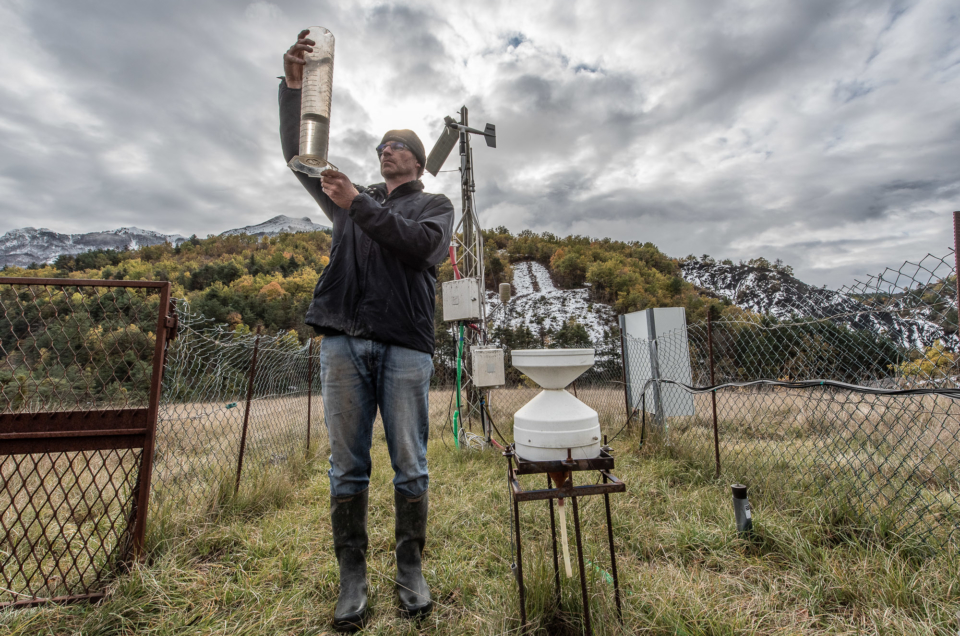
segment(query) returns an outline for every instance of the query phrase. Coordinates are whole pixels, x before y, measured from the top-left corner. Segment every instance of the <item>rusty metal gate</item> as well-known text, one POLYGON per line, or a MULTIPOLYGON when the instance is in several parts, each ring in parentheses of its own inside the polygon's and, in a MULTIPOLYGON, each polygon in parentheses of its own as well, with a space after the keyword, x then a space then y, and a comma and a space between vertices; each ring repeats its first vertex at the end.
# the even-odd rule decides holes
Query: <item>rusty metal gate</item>
POLYGON ((142 556, 165 347, 176 334, 176 316, 170 299, 170 282, 17 278, 0 278, 0 538, 0 607, 24 607, 52 601, 61 602, 100 598, 111 576, 142 556))

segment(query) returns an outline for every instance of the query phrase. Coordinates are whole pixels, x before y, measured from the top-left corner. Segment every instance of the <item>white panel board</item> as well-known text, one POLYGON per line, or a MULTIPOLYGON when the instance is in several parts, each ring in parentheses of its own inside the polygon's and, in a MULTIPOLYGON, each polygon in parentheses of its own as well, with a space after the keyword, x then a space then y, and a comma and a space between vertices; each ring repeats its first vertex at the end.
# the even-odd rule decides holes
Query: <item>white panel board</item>
MULTIPOLYGON (((693 384, 684 308, 658 308, 653 310, 656 329, 659 370, 661 378, 674 380, 689 385, 693 384)), ((661 399, 665 416, 694 416, 695 412, 693 395, 680 387, 670 384, 663 384, 661 388, 661 399)))
MULTIPOLYGON (((647 351, 637 351, 635 347, 626 352, 626 370, 632 406, 639 407, 644 383, 655 376, 692 385, 692 373, 686 327, 685 312, 684 308, 655 308, 621 316, 621 327, 626 335, 648 343, 647 351)), ((661 384, 659 391, 653 389, 648 395, 646 406, 648 412, 657 413, 662 403, 664 417, 693 416, 695 412, 693 396, 682 388, 669 384, 661 384)))
MULTIPOLYGON (((649 351, 652 347, 650 342, 652 335, 649 330, 647 311, 639 311, 620 316, 620 327, 625 335, 643 342, 647 345, 646 350, 639 350, 634 346, 628 346, 624 349, 626 382, 629 388, 629 398, 631 411, 640 408, 644 383, 653 376, 649 351)), ((646 405, 648 411, 655 412, 656 406, 646 405)))

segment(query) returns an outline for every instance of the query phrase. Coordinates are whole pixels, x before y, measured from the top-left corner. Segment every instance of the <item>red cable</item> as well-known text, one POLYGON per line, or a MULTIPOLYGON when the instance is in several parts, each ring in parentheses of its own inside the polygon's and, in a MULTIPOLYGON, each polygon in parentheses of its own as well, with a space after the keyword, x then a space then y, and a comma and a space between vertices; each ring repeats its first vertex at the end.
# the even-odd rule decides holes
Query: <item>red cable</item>
POLYGON ((456 281, 462 278, 456 263, 455 251, 455 247, 451 244, 449 248, 450 259, 454 272, 456 281))

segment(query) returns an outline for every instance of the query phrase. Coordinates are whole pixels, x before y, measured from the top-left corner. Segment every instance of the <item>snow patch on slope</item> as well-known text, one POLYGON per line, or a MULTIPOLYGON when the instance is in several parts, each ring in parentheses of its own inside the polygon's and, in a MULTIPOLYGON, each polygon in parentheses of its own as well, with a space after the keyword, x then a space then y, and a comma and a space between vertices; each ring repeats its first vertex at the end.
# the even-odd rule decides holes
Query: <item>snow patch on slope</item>
POLYGON ((243 234, 262 237, 267 236, 275 236, 282 233, 312 232, 331 229, 329 227, 313 223, 310 217, 294 218, 283 215, 279 215, 259 224, 224 231, 220 236, 227 236, 243 234))
MULTIPOLYGON (((73 255, 98 249, 129 250, 168 242, 176 246, 189 239, 180 235, 167 235, 154 231, 131 227, 79 234, 62 234, 46 228, 26 227, 12 230, 0 237, 0 267, 7 266, 27 267, 34 263, 40 264, 53 263, 60 255, 73 255)), ((309 217, 295 218, 279 215, 259 224, 225 231, 220 236, 246 234, 257 236, 275 236, 281 233, 312 232, 330 229, 326 226, 313 223, 309 217)))
POLYGON ((26 267, 33 263, 43 264, 55 261, 58 256, 66 254, 73 255, 92 250, 103 249, 123 250, 169 242, 176 245, 187 239, 179 235, 167 235, 134 227, 126 227, 110 230, 80 234, 61 234, 46 228, 25 227, 9 231, 0 238, 0 266, 13 266, 26 267))
MULTIPOLYGON (((563 290, 556 288, 547 268, 536 262, 513 263, 514 274, 512 284, 514 294, 507 305, 505 313, 507 324, 514 329, 524 324, 535 334, 539 334, 541 328, 557 330, 572 318, 584 326, 593 342, 598 343, 603 339, 604 330, 616 325, 616 317, 612 308, 604 304, 591 302, 588 289, 563 290)), ((504 312, 500 309, 498 296, 491 292, 487 292, 487 313, 498 325, 504 318, 504 312)))

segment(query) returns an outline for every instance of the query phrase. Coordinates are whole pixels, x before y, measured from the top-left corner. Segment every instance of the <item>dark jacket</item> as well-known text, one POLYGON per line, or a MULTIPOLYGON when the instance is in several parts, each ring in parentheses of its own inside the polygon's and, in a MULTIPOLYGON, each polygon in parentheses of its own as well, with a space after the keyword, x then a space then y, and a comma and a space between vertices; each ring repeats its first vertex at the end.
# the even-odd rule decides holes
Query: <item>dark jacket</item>
MULTIPOLYGON (((314 291, 314 297, 306 316, 306 323, 315 327, 318 333, 327 335, 341 333, 434 354, 434 325, 436 266, 447 256, 453 227, 454 208, 446 195, 424 193, 422 181, 412 181, 395 188, 388 197, 385 183, 357 188, 360 193, 347 210, 339 207, 322 191, 320 179, 293 172, 333 223, 333 236, 329 263, 322 273, 314 291)), ((301 90, 288 88, 282 80, 279 95, 281 140, 285 161, 298 154, 301 90)))

